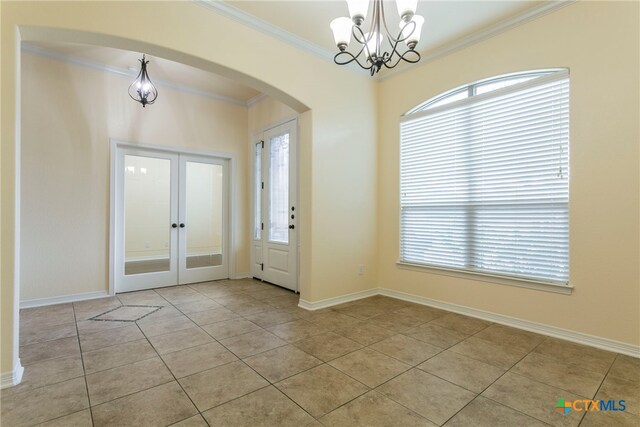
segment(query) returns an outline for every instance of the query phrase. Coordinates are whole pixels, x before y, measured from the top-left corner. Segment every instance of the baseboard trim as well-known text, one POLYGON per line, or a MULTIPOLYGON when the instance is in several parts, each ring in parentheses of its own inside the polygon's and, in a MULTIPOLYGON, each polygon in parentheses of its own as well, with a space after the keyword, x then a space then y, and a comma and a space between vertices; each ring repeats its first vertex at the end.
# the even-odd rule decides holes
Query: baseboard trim
POLYGON ((20 302, 20 307, 21 309, 65 303, 79 301, 94 299, 108 297, 109 295, 108 291, 98 291, 96 292, 88 292, 55 297, 26 300, 20 302))
POLYGON ((505 325, 585 345, 638 358, 640 358, 640 346, 621 342, 605 338, 568 330, 552 326, 485 311, 401 292, 385 288, 378 288, 379 294, 411 302, 429 306, 505 325))
POLYGON ((232 279, 236 280, 241 279, 252 278, 253 276, 248 272, 237 272, 233 275, 232 279))
POLYGON ((299 307, 308 310, 317 310, 352 301, 361 299, 379 294, 379 288, 373 288, 366 290, 357 292, 341 296, 329 298, 313 302, 307 301, 300 298, 299 303, 299 307))
POLYGON ((24 367, 20 364, 20 359, 18 359, 16 363, 12 372, 0 374, 0 389, 4 389, 8 387, 16 386, 21 382, 24 371, 24 367))

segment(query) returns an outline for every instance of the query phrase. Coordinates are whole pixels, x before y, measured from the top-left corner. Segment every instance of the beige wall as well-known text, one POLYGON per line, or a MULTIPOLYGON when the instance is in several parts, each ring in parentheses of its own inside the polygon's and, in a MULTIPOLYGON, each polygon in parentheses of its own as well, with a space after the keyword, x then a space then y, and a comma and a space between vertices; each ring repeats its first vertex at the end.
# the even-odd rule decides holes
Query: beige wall
POLYGON ((293 118, 297 116, 297 112, 283 103, 272 97, 267 96, 254 103, 249 107, 248 116, 248 123, 249 139, 253 138, 256 134, 281 123, 285 120, 293 118))
POLYGON ((383 81, 379 87, 379 159, 378 191, 379 279, 380 286, 434 299, 637 345, 640 341, 639 212, 639 81, 639 2, 577 2, 558 11, 472 46, 383 81), (491 76, 525 70, 565 66, 570 68, 570 281, 576 290, 569 296, 429 273, 401 270, 394 264, 398 259, 399 118, 402 114, 422 102, 451 88, 491 76))
MULTIPOLYGON (((17 348, 18 323, 16 302, 20 280, 14 255, 19 242, 18 199, 18 166, 15 161, 20 152, 19 115, 17 86, 20 66, 17 45, 19 40, 51 40, 100 44, 159 56, 215 72, 247 84, 280 100, 300 113, 300 187, 301 294, 303 298, 313 301, 375 287, 375 275, 357 276, 359 262, 371 267, 376 261, 376 136, 375 119, 376 110, 374 83, 358 74, 251 29, 191 2, 1 2, 1 62, 2 117, 0 159, 2 245, 1 249, 2 277, 1 300, 2 347, 0 373, 9 373, 18 359, 17 348), (260 40, 260 49, 255 49, 255 40, 260 40)), ((135 132, 138 140, 158 140, 153 130, 145 129, 135 132)), ((115 109, 114 113, 131 118, 132 112, 115 109)), ((96 204, 106 203, 106 194, 95 193, 105 201, 95 200, 96 204)), ((194 123, 188 132, 199 132, 194 123)), ((245 128, 242 145, 247 146, 245 128)), ((92 221, 83 215, 82 221, 92 221)), ((105 270, 98 270, 99 277, 105 270)))
MULTIPOLYGON (((79 293, 108 290, 109 234, 110 138, 144 144, 177 147, 232 154, 237 159, 235 176, 238 205, 235 231, 236 272, 248 272, 248 249, 246 225, 247 153, 246 134, 248 114, 245 107, 160 87, 160 96, 155 104, 145 108, 130 99, 126 90, 130 81, 125 77, 24 53, 22 57, 22 121, 21 300, 63 296, 79 293)), ((141 237, 141 250, 149 240, 151 250, 161 249, 164 240, 141 237)))

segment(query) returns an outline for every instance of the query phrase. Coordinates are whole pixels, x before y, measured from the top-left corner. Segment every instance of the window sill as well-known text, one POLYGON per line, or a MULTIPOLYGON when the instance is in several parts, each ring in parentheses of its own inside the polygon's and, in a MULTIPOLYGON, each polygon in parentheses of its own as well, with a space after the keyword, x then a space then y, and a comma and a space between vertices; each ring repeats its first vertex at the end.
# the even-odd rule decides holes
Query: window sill
POLYGON ((496 284, 511 286, 556 293, 567 295, 572 295, 573 287, 569 285, 563 285, 516 278, 509 278, 495 275, 464 271, 409 263, 398 261, 395 263, 401 269, 430 273, 460 278, 486 282, 496 284))

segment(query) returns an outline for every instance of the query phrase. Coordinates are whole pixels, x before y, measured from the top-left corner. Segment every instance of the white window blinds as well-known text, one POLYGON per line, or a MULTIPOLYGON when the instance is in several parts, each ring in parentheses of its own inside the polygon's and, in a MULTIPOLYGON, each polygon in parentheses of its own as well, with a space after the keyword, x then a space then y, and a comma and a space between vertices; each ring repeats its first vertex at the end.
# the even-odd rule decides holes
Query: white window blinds
POLYGON ((520 83, 403 117, 401 125, 401 209, 400 262, 513 277, 559 284, 568 284, 568 204, 569 80, 567 71, 559 71, 520 83))

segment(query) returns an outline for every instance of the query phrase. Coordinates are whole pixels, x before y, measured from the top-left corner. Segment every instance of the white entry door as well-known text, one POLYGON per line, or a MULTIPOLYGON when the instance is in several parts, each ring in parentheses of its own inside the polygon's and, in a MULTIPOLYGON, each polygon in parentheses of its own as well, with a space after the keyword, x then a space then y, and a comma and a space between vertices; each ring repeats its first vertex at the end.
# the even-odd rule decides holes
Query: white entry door
POLYGON ((297 206, 296 131, 297 121, 292 121, 266 131, 256 139, 253 145, 254 172, 253 177, 253 237, 251 259, 251 272, 254 277, 296 291, 298 287, 297 273, 298 255, 297 222, 298 213, 297 206))
POLYGON ((114 272, 115 292, 123 292, 229 278, 228 260, 228 171, 227 160, 213 157, 188 155, 168 151, 143 149, 118 146, 115 151, 114 184, 114 272))

